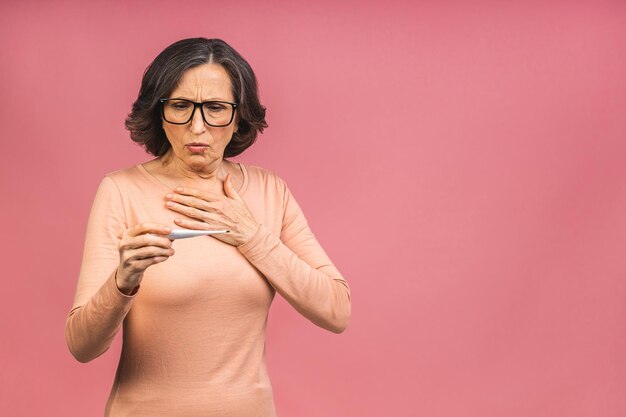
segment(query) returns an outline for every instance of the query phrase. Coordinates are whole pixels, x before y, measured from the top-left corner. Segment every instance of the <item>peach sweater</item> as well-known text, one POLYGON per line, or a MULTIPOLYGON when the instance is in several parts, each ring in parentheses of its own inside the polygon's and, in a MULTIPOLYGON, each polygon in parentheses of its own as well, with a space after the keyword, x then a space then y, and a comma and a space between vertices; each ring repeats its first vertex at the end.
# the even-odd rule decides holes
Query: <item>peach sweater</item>
POLYGON ((272 391, 265 364, 265 334, 268 311, 276 291, 303 315, 317 325, 333 331, 342 331, 350 317, 350 291, 346 282, 315 239, 300 208, 284 182, 276 175, 261 168, 239 164, 245 178, 239 191, 261 228, 246 244, 235 247, 207 236, 174 241, 175 255, 166 261, 147 268, 139 292, 128 297, 117 289, 114 278, 119 259, 118 240, 125 229, 141 222, 156 222, 176 227, 172 220, 179 215, 165 208, 164 195, 171 191, 140 165, 107 175, 100 184, 89 218, 82 264, 74 303, 67 320, 66 335, 70 351, 80 362, 87 362, 104 353, 123 324, 123 345, 118 369, 105 412, 105 416, 266 417, 275 416, 272 391))

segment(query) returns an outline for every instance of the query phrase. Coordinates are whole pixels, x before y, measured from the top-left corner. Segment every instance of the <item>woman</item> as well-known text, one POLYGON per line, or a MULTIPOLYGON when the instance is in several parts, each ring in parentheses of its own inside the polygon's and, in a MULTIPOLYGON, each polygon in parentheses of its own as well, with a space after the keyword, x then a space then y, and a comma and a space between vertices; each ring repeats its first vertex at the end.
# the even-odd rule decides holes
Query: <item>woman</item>
POLYGON ((340 334, 350 319, 350 288, 315 239, 302 212, 284 182, 270 171, 226 160, 246 150, 265 126, 265 110, 259 102, 255 75, 245 60, 222 40, 198 38, 178 41, 164 50, 145 71, 139 95, 126 122, 133 140, 143 145, 157 159, 107 175, 99 186, 89 219, 82 265, 74 305, 67 318, 66 335, 70 351, 81 362, 89 361, 104 353, 123 324, 123 346, 118 370, 106 410, 106 416, 275 416, 272 392, 265 365, 265 333, 268 310, 276 291, 297 310, 318 326, 340 334), (167 236, 173 229, 226 230, 230 232, 175 241, 167 236))

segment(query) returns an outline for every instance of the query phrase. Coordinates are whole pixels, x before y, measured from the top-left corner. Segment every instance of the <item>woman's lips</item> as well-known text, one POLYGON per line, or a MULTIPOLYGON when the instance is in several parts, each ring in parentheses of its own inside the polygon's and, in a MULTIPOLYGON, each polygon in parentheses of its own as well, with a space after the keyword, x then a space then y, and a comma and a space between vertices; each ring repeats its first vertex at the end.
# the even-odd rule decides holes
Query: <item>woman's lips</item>
POLYGON ((192 143, 185 146, 193 153, 201 153, 205 151, 209 146, 206 144, 196 143, 192 143))

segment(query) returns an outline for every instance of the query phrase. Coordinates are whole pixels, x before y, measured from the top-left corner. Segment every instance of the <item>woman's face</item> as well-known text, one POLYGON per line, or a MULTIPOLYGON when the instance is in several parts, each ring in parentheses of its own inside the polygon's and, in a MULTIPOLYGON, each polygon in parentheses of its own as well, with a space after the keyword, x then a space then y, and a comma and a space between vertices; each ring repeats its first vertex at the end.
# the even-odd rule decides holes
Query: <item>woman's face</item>
MULTIPOLYGON (((182 125, 171 124, 163 120, 161 124, 172 147, 168 152, 170 156, 185 164, 187 168, 198 171, 223 158, 224 150, 236 130, 237 117, 235 116, 232 123, 225 127, 215 127, 207 125, 204 121, 198 107, 189 123, 182 125)), ((230 77, 224 68, 217 64, 204 64, 188 70, 184 73, 178 85, 171 93, 169 98, 182 98, 196 102, 219 101, 234 102, 230 77)))

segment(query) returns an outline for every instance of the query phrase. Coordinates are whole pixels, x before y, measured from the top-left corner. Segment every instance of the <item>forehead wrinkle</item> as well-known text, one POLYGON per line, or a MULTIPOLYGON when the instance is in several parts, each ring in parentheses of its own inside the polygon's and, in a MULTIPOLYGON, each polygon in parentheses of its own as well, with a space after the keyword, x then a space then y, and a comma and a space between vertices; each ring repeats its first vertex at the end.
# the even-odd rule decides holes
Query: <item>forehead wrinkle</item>
POLYGON ((219 99, 228 101, 232 100, 232 91, 230 79, 228 75, 223 69, 219 70, 214 69, 215 64, 206 64, 199 67, 193 68, 184 73, 178 85, 172 93, 172 97, 176 97, 189 99, 193 101, 203 101, 219 99))

